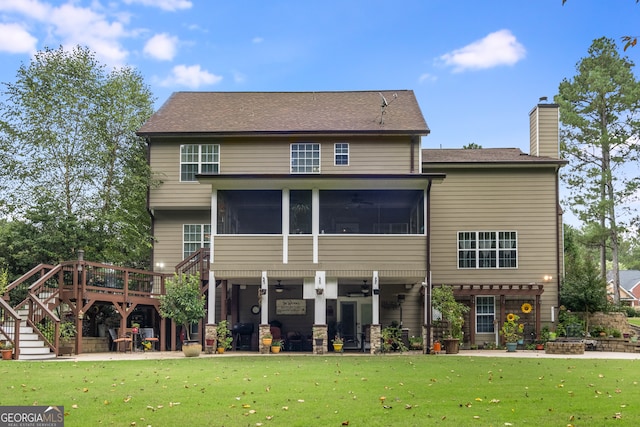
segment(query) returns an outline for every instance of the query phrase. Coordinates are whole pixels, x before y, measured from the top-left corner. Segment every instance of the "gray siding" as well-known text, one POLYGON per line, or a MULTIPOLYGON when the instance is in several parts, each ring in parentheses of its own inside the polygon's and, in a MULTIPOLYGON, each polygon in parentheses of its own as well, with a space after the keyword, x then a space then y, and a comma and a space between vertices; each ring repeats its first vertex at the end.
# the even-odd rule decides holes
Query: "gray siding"
POLYGON ((317 142, 321 144, 321 174, 362 174, 391 173, 406 174, 418 171, 419 153, 420 147, 418 143, 412 146, 410 138, 346 137, 319 138, 286 136, 279 139, 268 138, 236 139, 169 139, 150 144, 150 160, 154 178, 161 182, 151 190, 149 202, 152 209, 173 209, 178 207, 209 209, 211 187, 197 182, 180 182, 180 143, 220 144, 220 173, 228 175, 252 173, 265 174, 290 174, 290 144, 298 142, 317 142), (349 156, 350 162, 348 166, 334 166, 334 143, 349 142, 349 156))
MULTIPOLYGON (((518 284, 543 283, 544 275, 550 275, 554 278, 546 287, 541 301, 548 306, 557 305, 557 266, 556 261, 557 247, 555 175, 551 169, 528 169, 521 168, 497 170, 484 169, 447 171, 447 178, 442 184, 432 187, 432 278, 433 284, 518 284), (457 263, 457 235, 458 231, 516 231, 518 240, 518 267, 514 269, 459 269, 457 263)), ((549 309, 542 312, 543 320, 550 318, 549 309)))

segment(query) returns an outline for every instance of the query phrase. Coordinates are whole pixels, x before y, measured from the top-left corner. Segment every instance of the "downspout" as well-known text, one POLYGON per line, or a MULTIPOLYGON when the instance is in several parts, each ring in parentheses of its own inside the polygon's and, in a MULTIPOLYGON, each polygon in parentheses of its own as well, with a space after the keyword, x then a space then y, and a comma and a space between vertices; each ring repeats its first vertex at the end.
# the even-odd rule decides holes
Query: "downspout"
MULTIPOLYGON (((146 185, 146 209, 149 215, 151 220, 150 229, 151 236, 155 236, 155 220, 154 215, 150 207, 150 188, 151 186, 149 181, 151 176, 150 174, 146 185)), ((151 169, 150 152, 150 140, 149 136, 145 137, 146 147, 146 157, 149 173, 151 169)), ((149 267, 151 271, 154 271, 155 263, 155 254, 154 250, 155 246, 155 239, 151 239, 152 247, 150 258, 150 265, 149 267)))
POLYGON ((410 151, 410 173, 414 173, 415 171, 415 165, 414 167, 415 161, 415 154, 416 138, 418 138, 414 136, 411 138, 410 151))
POLYGON ((562 214, 559 199, 559 175, 560 167, 558 167, 556 173, 556 228, 557 250, 556 269, 557 291, 557 303, 556 307, 560 307, 560 281, 564 271, 563 267, 564 261, 564 228, 561 220, 562 214))
POLYGON ((426 240, 426 275, 425 279, 426 285, 426 302, 425 307, 426 311, 426 354, 430 354, 431 344, 431 329, 432 319, 431 296, 431 291, 432 287, 431 280, 431 212, 430 193, 433 180, 429 179, 427 187, 427 199, 426 222, 426 229, 427 233, 426 240))

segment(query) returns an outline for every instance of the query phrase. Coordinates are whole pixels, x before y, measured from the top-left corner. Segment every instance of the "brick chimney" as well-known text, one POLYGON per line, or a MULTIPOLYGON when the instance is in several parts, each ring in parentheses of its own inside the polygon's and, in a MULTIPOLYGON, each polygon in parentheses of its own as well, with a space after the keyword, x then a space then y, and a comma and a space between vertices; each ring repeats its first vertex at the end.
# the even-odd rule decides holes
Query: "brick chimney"
POLYGON ((530 113, 530 156, 542 156, 560 159, 559 146, 559 104, 542 103, 548 98, 542 97, 539 104, 532 109, 530 113))

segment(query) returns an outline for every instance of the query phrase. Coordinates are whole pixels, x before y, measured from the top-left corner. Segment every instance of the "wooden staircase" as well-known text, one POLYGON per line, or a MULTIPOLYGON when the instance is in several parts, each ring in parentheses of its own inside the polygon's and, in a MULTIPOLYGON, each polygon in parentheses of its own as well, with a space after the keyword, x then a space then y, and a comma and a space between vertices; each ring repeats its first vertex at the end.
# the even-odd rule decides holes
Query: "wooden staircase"
MULTIPOLYGON (((23 320, 20 327, 18 345, 20 349, 19 358, 21 360, 46 360, 55 359, 56 355, 51 350, 47 344, 34 331, 32 327, 27 325, 23 320)), ((15 336, 15 323, 12 318, 4 323, 3 328, 6 333, 15 336)), ((27 310, 18 310, 18 313, 22 319, 26 319, 28 312, 27 310)))

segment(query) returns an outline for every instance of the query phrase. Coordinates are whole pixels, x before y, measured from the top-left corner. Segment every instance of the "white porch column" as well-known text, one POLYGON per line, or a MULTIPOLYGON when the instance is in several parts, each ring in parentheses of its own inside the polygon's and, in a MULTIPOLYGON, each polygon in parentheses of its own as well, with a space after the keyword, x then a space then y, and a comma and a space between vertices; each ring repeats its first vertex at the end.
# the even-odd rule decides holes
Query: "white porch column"
POLYGON ((319 230, 319 188, 312 188, 312 230, 313 246, 312 253, 313 263, 316 264, 319 262, 319 251, 318 234, 324 232, 319 230))
MULTIPOLYGON (((217 190, 212 188, 211 197, 211 219, 210 252, 210 265, 212 266, 214 262, 215 245, 215 241, 214 237, 217 233, 217 190)), ((207 322, 209 324, 215 324, 216 280, 214 271, 210 269, 208 278, 209 282, 208 303, 207 307, 208 311, 207 322)))
POLYGON ((261 284, 259 291, 260 294, 259 297, 261 308, 261 324, 268 324, 269 316, 269 303, 268 284, 268 280, 267 271, 262 271, 261 284))
POLYGON ((380 299, 379 294, 380 289, 379 288, 379 282, 378 271, 373 271, 372 284, 372 324, 376 325, 380 323, 379 316, 380 318, 379 309, 379 303, 380 299))
POLYGON ((314 320, 314 324, 319 325, 326 325, 326 271, 316 271, 315 284, 315 291, 316 295, 315 298, 314 320))
POLYGON ((288 264, 288 246, 290 230, 289 226, 290 224, 290 190, 286 188, 282 190, 282 227, 283 249, 282 260, 283 264, 288 264))
POLYGON ((208 278, 209 282, 209 286, 207 306, 207 314, 208 312, 207 321, 208 324, 215 324, 215 315, 216 287, 215 275, 214 271, 210 270, 208 278))

